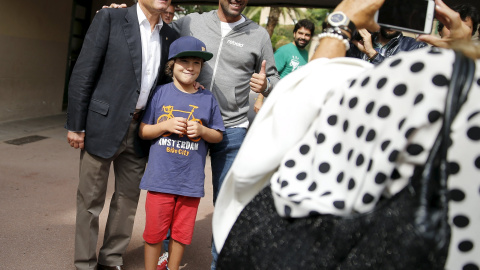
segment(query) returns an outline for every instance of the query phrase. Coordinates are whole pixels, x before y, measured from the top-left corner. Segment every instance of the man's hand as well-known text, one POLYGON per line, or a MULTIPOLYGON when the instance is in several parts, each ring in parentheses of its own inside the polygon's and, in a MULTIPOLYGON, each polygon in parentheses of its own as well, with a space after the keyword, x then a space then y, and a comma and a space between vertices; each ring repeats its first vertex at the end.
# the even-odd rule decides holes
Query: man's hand
POLYGON ((376 53, 375 49, 373 47, 371 35, 366 29, 358 29, 358 33, 362 36, 362 41, 352 40, 353 44, 362 52, 366 54, 369 58, 373 57, 376 53))
POLYGON ((111 4, 109 5, 111 6, 107 6, 105 5, 101 7, 103 8, 127 8, 127 5, 125 3, 119 4, 113 3, 111 4))
POLYGON ((266 88, 268 84, 267 82, 266 71, 266 60, 263 60, 261 65, 261 69, 259 73, 254 73, 251 78, 250 82, 250 86, 251 90, 257 93, 262 93, 266 88))
POLYGON ((460 15, 456 12, 451 9, 445 4, 440 0, 436 0, 436 12, 435 16, 438 20, 444 24, 446 28, 450 31, 449 35, 442 38, 440 38, 430 35, 421 35, 417 40, 425 42, 437 47, 450 48, 452 41, 459 40, 465 40, 467 41, 471 39, 471 30, 461 19, 460 15))
POLYGON ((67 140, 70 146, 76 149, 84 149, 84 144, 85 132, 78 132, 68 131, 67 136, 67 140))
POLYGON ((197 89, 201 88, 203 90, 206 88, 201 84, 199 82, 195 81, 193 85, 195 89, 197 89))

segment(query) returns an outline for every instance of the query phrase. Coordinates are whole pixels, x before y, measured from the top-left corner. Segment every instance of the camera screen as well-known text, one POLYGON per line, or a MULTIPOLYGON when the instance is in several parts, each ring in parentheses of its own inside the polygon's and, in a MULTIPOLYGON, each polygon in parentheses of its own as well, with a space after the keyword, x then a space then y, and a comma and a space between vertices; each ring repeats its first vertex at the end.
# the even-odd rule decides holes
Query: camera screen
POLYGON ((425 26, 426 15, 428 6, 428 0, 386 0, 383 5, 380 9, 378 15, 378 22, 384 24, 422 31, 424 30, 425 26))

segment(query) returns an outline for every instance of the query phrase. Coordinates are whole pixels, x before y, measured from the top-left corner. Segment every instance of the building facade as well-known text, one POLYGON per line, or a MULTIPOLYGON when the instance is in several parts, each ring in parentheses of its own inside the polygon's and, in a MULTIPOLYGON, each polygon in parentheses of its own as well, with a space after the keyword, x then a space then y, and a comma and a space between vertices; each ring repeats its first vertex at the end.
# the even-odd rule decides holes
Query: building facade
POLYGON ((62 113, 66 106, 66 99, 68 78, 79 52, 87 29, 96 11, 108 1, 90 0, 57 0, 37 1, 33 0, 15 1, 8 1, 0 0, 2 8, 0 10, 0 122, 7 122, 58 114, 62 113))

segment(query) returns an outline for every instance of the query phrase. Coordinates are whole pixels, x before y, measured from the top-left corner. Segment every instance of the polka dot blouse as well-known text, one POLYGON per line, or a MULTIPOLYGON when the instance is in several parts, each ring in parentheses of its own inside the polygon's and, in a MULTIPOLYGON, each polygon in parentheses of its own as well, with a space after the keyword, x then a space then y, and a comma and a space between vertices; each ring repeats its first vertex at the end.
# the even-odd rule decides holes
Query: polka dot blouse
MULTIPOLYGON (((406 186, 415 166, 424 164, 441 127, 446 95, 454 61, 454 52, 435 49, 423 49, 388 59, 381 65, 366 72, 333 91, 301 140, 285 154, 278 169, 270 179, 275 205, 279 214, 286 217, 304 217, 315 213, 342 215, 371 211, 381 196, 390 197, 406 186)), ((449 212, 452 234, 447 269, 480 269, 480 161, 480 68, 477 68, 474 82, 467 101, 463 106, 452 125, 452 144, 447 157, 451 174, 448 181, 450 193, 449 212)))

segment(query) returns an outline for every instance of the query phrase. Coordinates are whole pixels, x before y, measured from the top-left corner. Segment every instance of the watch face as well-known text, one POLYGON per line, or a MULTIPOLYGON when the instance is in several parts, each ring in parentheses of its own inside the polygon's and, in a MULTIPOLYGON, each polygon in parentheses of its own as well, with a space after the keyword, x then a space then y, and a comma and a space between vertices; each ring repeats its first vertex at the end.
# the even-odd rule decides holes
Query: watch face
POLYGON ((335 13, 337 14, 332 14, 332 16, 330 18, 331 22, 334 23, 339 23, 343 21, 344 20, 344 16, 343 14, 335 13))

